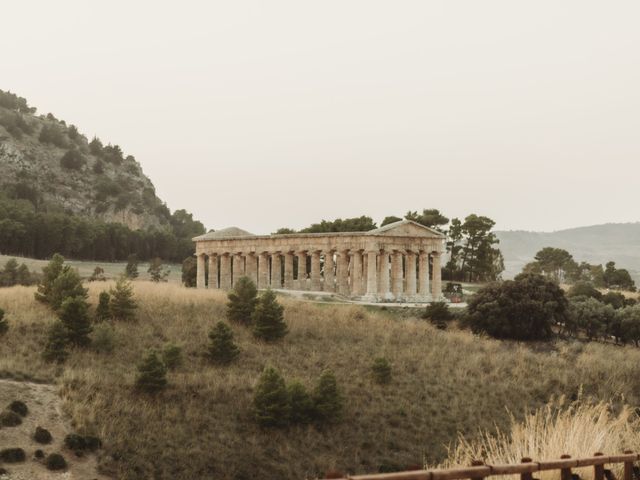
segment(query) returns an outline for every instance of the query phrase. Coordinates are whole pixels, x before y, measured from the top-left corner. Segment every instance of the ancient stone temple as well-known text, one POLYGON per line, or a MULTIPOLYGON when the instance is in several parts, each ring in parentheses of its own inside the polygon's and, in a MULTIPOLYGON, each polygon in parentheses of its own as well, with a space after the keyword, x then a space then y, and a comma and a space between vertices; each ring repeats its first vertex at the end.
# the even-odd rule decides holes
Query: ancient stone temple
POLYGON ((255 235, 235 227, 220 230, 195 237, 197 264, 197 288, 231 289, 236 280, 243 276, 251 278, 261 290, 266 288, 334 292, 349 298, 374 301, 426 302, 441 299, 441 257, 444 247, 444 235, 410 220, 403 220, 369 231, 363 232, 303 233, 272 235, 255 235))

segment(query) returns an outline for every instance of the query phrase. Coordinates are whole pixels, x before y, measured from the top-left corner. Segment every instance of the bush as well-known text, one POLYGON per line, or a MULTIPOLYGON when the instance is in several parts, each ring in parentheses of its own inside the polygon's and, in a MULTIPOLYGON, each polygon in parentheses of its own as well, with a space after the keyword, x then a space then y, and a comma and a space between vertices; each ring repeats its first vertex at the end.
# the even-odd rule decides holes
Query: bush
POLYGON ((136 389, 145 393, 155 394, 165 389, 167 384, 166 373, 166 367, 160 360, 156 352, 151 350, 144 358, 138 367, 138 373, 135 384, 136 389))
POLYGON ((519 275, 513 280, 490 284, 482 288, 469 301, 466 319, 472 330, 477 333, 484 332, 496 338, 520 340, 549 340, 553 334, 551 326, 555 323, 565 323, 568 318, 568 302, 561 289, 555 282, 535 273, 525 273, 519 275))
POLYGON ((64 300, 60 308, 59 317, 66 329, 67 333, 67 339, 70 344, 79 347, 87 347, 91 342, 89 335, 93 331, 88 313, 88 304, 82 297, 71 297, 64 300))
POLYGON ((333 373, 329 370, 325 370, 320 377, 318 384, 314 392, 313 398, 314 406, 314 412, 316 420, 321 423, 330 423, 338 421, 341 417, 343 403, 342 398, 337 386, 337 382, 333 373))
POLYGON ((38 426, 36 429, 33 437, 36 442, 40 444, 47 444, 51 443, 53 439, 51 434, 48 430, 38 426))
POLYGON ((138 257, 134 254, 128 255, 127 263, 125 267, 125 271, 124 274, 126 278, 130 279, 134 279, 139 276, 138 267, 138 257))
POLYGON ((601 301, 606 304, 611 306, 617 310, 623 308, 627 305, 627 299, 622 293, 611 291, 602 296, 601 301))
POLYGON ((192 288, 196 287, 197 279, 197 261, 195 257, 191 256, 185 258, 182 264, 182 283, 185 285, 183 286, 192 288))
POLYGON ((69 449, 75 451, 81 451, 86 449, 86 442, 84 437, 80 435, 73 433, 75 434, 69 434, 65 436, 64 441, 65 446, 69 449))
POLYGON ((267 367, 263 372, 258 382, 254 395, 253 403, 254 417, 257 423, 262 427, 283 427, 288 425, 290 418, 290 411, 289 398, 284 380, 278 372, 272 367, 267 367))
POLYGON ((81 170, 83 166, 88 162, 82 153, 76 149, 71 149, 64 154, 60 159, 60 164, 63 168, 71 170, 81 170))
POLYGON ((587 336, 589 340, 601 337, 609 330, 609 326, 613 323, 615 316, 615 311, 613 307, 600 302, 594 298, 584 297, 574 297, 570 303, 569 315, 569 320, 567 324, 567 329, 569 333, 576 334, 578 330, 583 331, 587 336))
POLYGON ((423 315, 423 318, 428 319, 432 322, 438 325, 445 323, 453 319, 453 315, 450 310, 448 304, 444 302, 433 302, 427 306, 423 315))
POLYGON ((1 308, 0 310, 0 337, 6 334, 9 328, 8 321, 4 317, 5 313, 1 308))
POLYGON ((67 148, 67 142, 64 134, 58 126, 53 124, 49 125, 44 124, 42 128, 39 135, 39 141, 42 143, 50 143, 60 148, 67 148))
POLYGON ((156 282, 166 282, 168 277, 170 273, 169 269, 163 266, 162 260, 158 257, 151 259, 150 265, 148 269, 148 274, 150 275, 151 281, 156 282))
POLYGON ((102 322, 111 319, 110 302, 111 297, 108 291, 104 291, 99 294, 99 298, 95 313, 94 318, 96 322, 102 322))
POLYGON ((81 279, 77 272, 69 266, 64 264, 64 259, 60 254, 55 254, 47 266, 43 268, 43 277, 35 295, 36 299, 50 305, 54 310, 58 310, 65 299, 69 297, 76 297, 87 298, 87 290, 83 288, 81 279))
POLYGON ((26 417, 28 413, 28 409, 27 405, 23 402, 19 400, 15 400, 10 403, 8 409, 11 411, 21 416, 22 417, 26 417))
POLYGON ((67 347, 68 346, 67 333, 65 326, 59 320, 52 324, 49 330, 47 342, 43 354, 43 359, 48 362, 52 362, 63 363, 67 358, 69 354, 67 347))
POLYGON ((115 348, 115 331, 109 324, 103 323, 96 326, 94 330, 92 344, 93 348, 96 352, 108 354, 113 352, 115 348))
POLYGON ((22 420, 21 416, 14 412, 10 410, 6 410, 0 413, 0 427, 14 427, 18 426, 22 424, 22 420))
POLYGON ((106 281, 106 279, 105 272, 103 268, 99 266, 96 266, 92 274, 89 278, 88 280, 89 282, 98 281, 106 281))
POLYGON ((182 348, 174 344, 169 344, 164 347, 162 354, 162 361, 168 370, 173 370, 181 366, 183 362, 182 353, 182 348))
POLYGON ((381 357, 375 359, 372 366, 372 372, 374 380, 379 384, 388 384, 391 380, 391 366, 387 359, 381 357))
POLYGON ((126 277, 122 277, 117 281, 115 289, 111 290, 110 309, 111 317, 118 320, 131 320, 135 319, 135 310, 137 309, 137 305, 134 299, 133 287, 130 281, 128 281, 126 277))
POLYGON ((34 452, 34 457, 37 459, 43 459, 45 456, 44 450, 38 449, 34 452))
POLYGON ((65 459, 62 455, 57 453, 54 453, 49 455, 46 459, 45 464, 47 469, 52 471, 56 471, 65 470, 67 467, 67 463, 65 459))
POLYGON ((299 382, 294 382, 287 386, 287 392, 289 400, 290 418, 290 422, 296 424, 305 424, 310 423, 314 415, 314 407, 312 398, 304 386, 299 382))
POLYGON ((209 350, 209 357, 214 363, 221 364, 230 364, 239 354, 239 348, 235 345, 233 332, 230 327, 220 320, 211 331, 209 334, 210 341, 209 350))
POLYGON ((6 449, 0 450, 0 460, 7 463, 16 463, 25 461, 26 457, 24 450, 21 448, 8 448, 6 449))
POLYGON ((102 446, 102 441, 98 438, 94 436, 86 436, 84 437, 87 451, 92 451, 92 452, 101 448, 102 446))
POLYGON ((252 316, 254 325, 253 330, 254 336, 266 341, 275 341, 282 338, 289 332, 283 316, 284 308, 277 302, 275 293, 269 289, 262 294, 256 305, 252 316))
POLYGON ((567 294, 568 298, 577 297, 585 297, 592 298, 601 301, 603 296, 591 283, 584 281, 578 281, 570 288, 567 294))
POLYGON ((251 323, 252 317, 257 301, 257 289, 254 283, 247 277, 241 277, 234 285, 233 290, 229 292, 228 296, 227 311, 227 320, 233 321, 247 325, 251 323))

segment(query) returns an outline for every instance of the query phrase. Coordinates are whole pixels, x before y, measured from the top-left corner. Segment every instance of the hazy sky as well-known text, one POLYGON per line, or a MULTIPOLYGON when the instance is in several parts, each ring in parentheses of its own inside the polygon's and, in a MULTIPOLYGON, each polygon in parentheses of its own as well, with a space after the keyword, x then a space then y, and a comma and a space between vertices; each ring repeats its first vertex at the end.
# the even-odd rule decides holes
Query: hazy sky
POLYGON ((267 233, 281 226, 302 227, 318 220, 369 214, 378 222, 385 216, 427 207, 438 208, 449 216, 464 216, 473 212, 493 217, 501 229, 550 230, 589 224, 640 220, 637 188, 640 182, 640 2, 592 1, 300 1, 44 1, 2 1, 0 86, 26 97, 32 105, 77 125, 84 134, 117 144, 138 159, 171 209, 186 208, 212 229, 235 225, 257 233, 267 233))

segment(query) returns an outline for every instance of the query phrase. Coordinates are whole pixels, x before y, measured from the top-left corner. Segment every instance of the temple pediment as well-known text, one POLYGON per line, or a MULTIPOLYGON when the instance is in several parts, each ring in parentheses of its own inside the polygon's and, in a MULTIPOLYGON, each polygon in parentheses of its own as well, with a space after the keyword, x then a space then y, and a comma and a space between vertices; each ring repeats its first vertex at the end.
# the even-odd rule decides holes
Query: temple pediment
POLYGON ((436 230, 425 226, 410 220, 401 220, 367 232, 368 235, 398 236, 415 237, 438 238, 444 238, 444 235, 436 230))

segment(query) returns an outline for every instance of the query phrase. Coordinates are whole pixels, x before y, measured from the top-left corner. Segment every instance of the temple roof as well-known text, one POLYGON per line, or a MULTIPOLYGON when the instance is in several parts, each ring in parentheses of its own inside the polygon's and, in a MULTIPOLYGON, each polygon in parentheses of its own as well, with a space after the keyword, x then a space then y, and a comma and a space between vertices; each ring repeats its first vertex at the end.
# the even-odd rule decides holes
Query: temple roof
POLYGON ((404 219, 396 222, 391 223, 381 227, 365 232, 368 235, 392 235, 396 233, 405 234, 409 234, 414 232, 427 231, 435 236, 444 237, 443 233, 431 228, 411 220, 404 219))
POLYGON ((194 241, 206 240, 210 240, 241 237, 256 236, 251 233, 237 227, 228 227, 223 229, 216 231, 209 232, 205 234, 193 238, 194 241))

